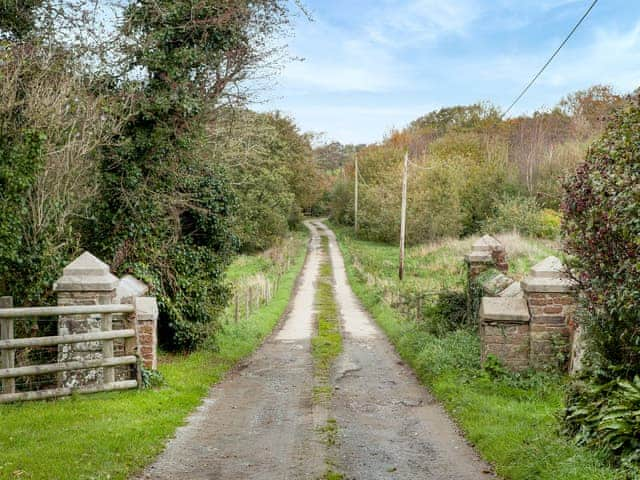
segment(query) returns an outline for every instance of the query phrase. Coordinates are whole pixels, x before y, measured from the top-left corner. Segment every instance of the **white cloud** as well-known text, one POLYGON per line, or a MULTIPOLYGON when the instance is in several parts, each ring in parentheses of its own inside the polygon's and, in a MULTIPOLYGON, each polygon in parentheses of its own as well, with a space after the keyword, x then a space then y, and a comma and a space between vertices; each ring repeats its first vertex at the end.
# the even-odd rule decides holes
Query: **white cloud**
POLYGON ((369 106, 333 104, 329 105, 307 105, 303 108, 283 108, 284 113, 295 114, 295 119, 304 131, 312 131, 316 133, 327 133, 330 140, 336 140, 345 143, 369 143, 379 141, 394 128, 402 128, 415 118, 436 108, 431 105, 369 106))
POLYGON ((284 69, 282 83, 284 87, 300 92, 310 91, 321 92, 382 92, 401 87, 404 83, 403 67, 388 47, 371 40, 368 36, 352 30, 337 28, 319 20, 305 24, 300 30, 304 35, 300 35, 292 48, 292 54, 304 58, 302 62, 293 62, 284 69))

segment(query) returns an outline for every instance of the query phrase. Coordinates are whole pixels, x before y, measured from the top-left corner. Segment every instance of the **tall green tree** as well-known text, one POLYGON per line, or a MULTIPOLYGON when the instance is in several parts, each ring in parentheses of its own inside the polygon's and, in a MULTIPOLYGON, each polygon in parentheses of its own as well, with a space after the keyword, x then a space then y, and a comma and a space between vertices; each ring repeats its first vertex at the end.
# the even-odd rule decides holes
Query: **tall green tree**
POLYGON ((195 347, 214 327, 216 315, 226 302, 227 292, 224 282, 224 271, 231 258, 237 243, 230 224, 236 204, 224 167, 208 157, 205 129, 223 100, 231 99, 231 86, 235 86, 272 53, 266 43, 287 23, 287 10, 284 0, 245 1, 231 0, 199 1, 139 0, 131 3, 125 11, 122 32, 124 39, 123 55, 127 62, 128 75, 119 91, 123 101, 132 101, 132 112, 115 147, 105 152, 102 168, 104 181, 98 217, 89 230, 94 250, 107 257, 118 271, 131 271, 147 280, 160 298, 162 339, 168 347, 187 349, 195 347))

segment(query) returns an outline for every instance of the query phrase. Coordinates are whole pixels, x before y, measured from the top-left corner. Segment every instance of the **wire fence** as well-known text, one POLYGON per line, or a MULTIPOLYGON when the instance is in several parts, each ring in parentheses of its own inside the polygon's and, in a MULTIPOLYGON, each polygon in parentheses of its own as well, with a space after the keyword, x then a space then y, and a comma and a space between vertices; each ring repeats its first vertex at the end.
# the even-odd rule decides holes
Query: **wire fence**
POLYGON ((258 309, 269 304, 280 290, 283 276, 292 268, 299 251, 299 245, 295 239, 290 239, 278 247, 263 253, 272 264, 267 271, 244 277, 235 282, 233 286, 233 296, 230 304, 226 309, 223 315, 223 319, 226 323, 246 321, 258 309))
POLYGON ((418 286, 383 278, 367 272, 357 259, 353 260, 353 265, 359 275, 366 283, 368 288, 376 293, 385 304, 397 311, 408 320, 421 324, 433 323, 434 330, 447 328, 469 323, 467 308, 467 293, 453 289, 427 290, 418 286))

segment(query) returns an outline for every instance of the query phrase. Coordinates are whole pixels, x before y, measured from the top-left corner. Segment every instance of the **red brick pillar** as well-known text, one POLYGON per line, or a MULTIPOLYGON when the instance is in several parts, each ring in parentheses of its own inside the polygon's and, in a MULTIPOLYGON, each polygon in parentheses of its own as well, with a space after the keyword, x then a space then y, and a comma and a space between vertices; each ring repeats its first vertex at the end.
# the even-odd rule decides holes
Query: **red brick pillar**
POLYGON ((159 313, 157 303, 155 297, 137 297, 135 300, 135 318, 141 357, 144 366, 149 369, 157 369, 157 322, 159 313))
POLYGON ((521 284, 531 317, 530 329, 531 333, 531 346, 530 361, 532 368, 550 368, 558 367, 561 362, 561 355, 568 359, 570 332, 570 325, 576 306, 575 283, 565 274, 565 267, 557 257, 549 257, 532 268, 529 276, 523 280, 521 284))
POLYGON ((479 315, 480 321, 480 330, 482 363, 484 363, 489 355, 495 356, 508 368, 515 371, 525 370, 529 367, 530 345, 530 319, 526 301, 521 298, 505 298, 483 297, 479 315))

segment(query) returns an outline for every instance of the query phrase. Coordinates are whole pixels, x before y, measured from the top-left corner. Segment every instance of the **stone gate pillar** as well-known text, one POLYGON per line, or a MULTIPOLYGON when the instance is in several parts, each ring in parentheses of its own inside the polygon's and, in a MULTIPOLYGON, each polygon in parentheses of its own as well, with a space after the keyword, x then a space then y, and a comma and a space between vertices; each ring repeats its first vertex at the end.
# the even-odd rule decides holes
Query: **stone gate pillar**
MULTIPOLYGON (((115 303, 116 291, 119 281, 117 277, 110 272, 110 267, 87 251, 64 268, 62 277, 54 284, 59 306, 100 305, 115 303)), ((58 320, 58 335, 98 332, 102 330, 102 320, 100 315, 72 315, 70 316, 60 316, 58 320)), ((86 360, 102 358, 102 342, 85 342, 71 345, 60 345, 58 352, 58 361, 62 362, 67 361, 86 360)), ((76 387, 104 382, 102 369, 92 369, 65 372, 61 375, 60 382, 63 387, 76 387)))
POLYGON ((473 244, 471 253, 464 257, 468 267, 468 275, 470 281, 474 280, 485 271, 493 267, 503 273, 508 272, 508 265, 506 257, 506 251, 503 245, 496 239, 489 235, 485 235, 473 244))
POLYGON ((566 275, 564 265, 558 258, 551 256, 533 267, 529 275, 520 283, 529 309, 531 318, 530 325, 531 342, 530 355, 530 364, 535 368, 555 367, 559 365, 560 355, 568 355, 569 348, 570 326, 576 306, 575 283, 566 275))

